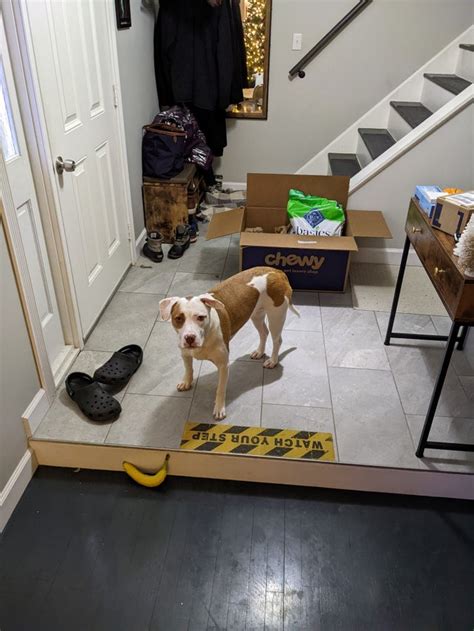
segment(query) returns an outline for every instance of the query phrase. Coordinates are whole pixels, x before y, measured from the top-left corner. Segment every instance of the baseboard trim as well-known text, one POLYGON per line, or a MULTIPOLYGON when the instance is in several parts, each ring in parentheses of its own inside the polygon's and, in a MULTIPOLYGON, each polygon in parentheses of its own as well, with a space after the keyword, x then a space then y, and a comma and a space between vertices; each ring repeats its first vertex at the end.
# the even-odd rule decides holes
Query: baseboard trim
POLYGON ((146 228, 143 228, 142 232, 140 233, 135 242, 135 246, 136 256, 137 260, 140 257, 142 249, 146 239, 147 233, 146 228))
POLYGON ((33 399, 21 416, 28 437, 34 434, 47 412, 51 403, 48 398, 46 391, 44 389, 40 389, 34 397, 33 399))
POLYGON ((240 182, 224 181, 222 187, 223 185, 223 189, 227 189, 229 188, 236 191, 245 190, 246 190, 247 186, 245 182, 240 182))
POLYGON ((66 376, 75 360, 81 349, 75 347, 71 345, 67 347, 66 352, 60 365, 54 372, 54 379, 56 388, 60 385, 66 376))
MULTIPOLYGON (((390 265, 399 265, 401 260, 402 252, 402 248, 358 248, 360 249, 352 254, 352 262, 359 263, 385 264, 390 265)), ((407 265, 414 266, 421 266, 421 263, 414 250, 410 250, 408 258, 407 265)))
POLYGON ((28 449, 23 456, 8 481, 4 488, 0 493, 0 534, 6 525, 27 486, 32 478, 37 467, 37 462, 32 450, 28 449))

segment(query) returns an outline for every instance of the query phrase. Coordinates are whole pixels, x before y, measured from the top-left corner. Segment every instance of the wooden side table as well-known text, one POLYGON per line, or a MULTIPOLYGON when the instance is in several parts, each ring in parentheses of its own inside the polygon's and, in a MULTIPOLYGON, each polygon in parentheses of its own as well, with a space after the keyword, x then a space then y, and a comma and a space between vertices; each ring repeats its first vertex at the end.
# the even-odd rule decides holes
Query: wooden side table
POLYGON ((454 348, 462 351, 468 330, 474 323, 474 278, 465 276, 458 263, 458 259, 453 255, 454 241, 453 237, 434 228, 416 200, 411 199, 405 229, 406 237, 384 344, 389 346, 391 339, 417 339, 443 341, 447 342, 441 367, 434 388, 416 452, 417 457, 423 457, 425 448, 474 452, 474 444, 430 441, 429 435, 454 348), (393 326, 404 276, 410 245, 412 245, 438 294, 447 310, 452 322, 449 336, 399 333, 393 331, 393 326))

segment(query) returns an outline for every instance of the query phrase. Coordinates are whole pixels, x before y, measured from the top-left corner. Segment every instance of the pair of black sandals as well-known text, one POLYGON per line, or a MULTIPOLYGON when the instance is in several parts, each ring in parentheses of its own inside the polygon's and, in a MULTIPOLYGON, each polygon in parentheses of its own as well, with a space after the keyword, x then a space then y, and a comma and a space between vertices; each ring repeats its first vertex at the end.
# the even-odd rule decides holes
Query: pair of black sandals
POLYGON ((66 378, 65 385, 69 397, 75 402, 86 417, 95 422, 108 422, 116 420, 119 416, 122 409, 120 404, 112 395, 124 388, 143 362, 143 352, 140 346, 131 344, 124 347, 115 352, 106 363, 95 371, 93 377, 81 372, 73 372, 66 378))

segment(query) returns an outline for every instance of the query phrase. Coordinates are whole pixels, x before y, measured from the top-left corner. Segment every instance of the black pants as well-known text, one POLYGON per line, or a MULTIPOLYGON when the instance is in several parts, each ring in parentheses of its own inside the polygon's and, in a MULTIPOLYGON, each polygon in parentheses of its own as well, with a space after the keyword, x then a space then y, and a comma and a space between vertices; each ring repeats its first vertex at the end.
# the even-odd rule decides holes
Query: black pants
POLYGON ((197 107, 191 104, 188 104, 189 109, 191 110, 195 117, 201 130, 204 134, 208 145, 215 157, 222 157, 223 151, 227 144, 226 123, 226 116, 224 110, 205 110, 197 107))

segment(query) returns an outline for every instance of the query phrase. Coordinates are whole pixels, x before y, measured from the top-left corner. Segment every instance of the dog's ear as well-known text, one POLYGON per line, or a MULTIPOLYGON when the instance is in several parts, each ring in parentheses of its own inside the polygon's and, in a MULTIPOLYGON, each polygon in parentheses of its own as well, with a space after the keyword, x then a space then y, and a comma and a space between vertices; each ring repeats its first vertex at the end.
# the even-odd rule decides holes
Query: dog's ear
POLYGON ((166 321, 170 320, 171 311, 173 307, 178 301, 181 298, 177 297, 171 297, 160 300, 159 304, 160 314, 161 320, 166 321))
POLYGON ((225 305, 220 301, 215 298, 212 294, 206 293, 207 294, 200 295, 199 298, 206 306, 217 309, 225 309, 225 305))

